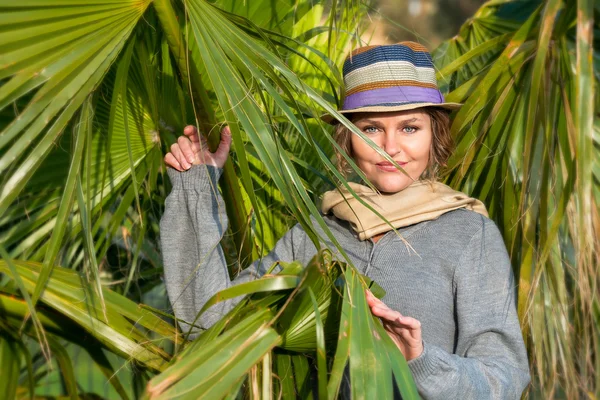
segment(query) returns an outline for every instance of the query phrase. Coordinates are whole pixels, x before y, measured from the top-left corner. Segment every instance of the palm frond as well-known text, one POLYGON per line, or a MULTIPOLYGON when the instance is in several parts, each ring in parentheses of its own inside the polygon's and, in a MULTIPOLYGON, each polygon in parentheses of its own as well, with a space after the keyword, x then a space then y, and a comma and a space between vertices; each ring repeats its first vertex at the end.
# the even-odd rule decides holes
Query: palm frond
POLYGON ((274 395, 269 370, 285 371, 288 376, 277 388, 291 394, 300 393, 307 397, 311 391, 309 384, 310 365, 316 353, 316 366, 319 377, 318 394, 327 398, 335 398, 340 389, 344 368, 350 363, 350 388, 353 398, 391 398, 393 391, 392 376, 405 399, 419 398, 404 358, 376 318, 371 315, 365 296, 365 286, 355 268, 334 261, 329 251, 323 250, 304 268, 298 263, 284 264, 279 274, 228 289, 216 295, 214 299, 225 300, 239 294, 250 294, 241 303, 192 343, 177 357, 169 368, 149 382, 147 395, 151 398, 199 398, 219 398, 245 391, 263 394, 262 399, 274 395), (289 279, 290 285, 272 286, 277 277, 289 279), (327 342, 337 348, 335 352, 325 353, 327 342), (240 380, 247 380, 247 386, 240 386, 240 380), (289 377, 292 369, 294 378, 289 377))
POLYGON ((590 356, 589 351, 598 348, 600 325, 594 323, 590 313, 598 304, 597 296, 591 294, 598 286, 598 243, 589 241, 598 229, 597 198, 594 194, 593 165, 600 155, 593 143, 593 125, 600 115, 594 100, 598 77, 594 77, 589 61, 599 54, 599 49, 594 49, 589 32, 581 26, 593 26, 591 4, 582 3, 578 12, 570 2, 549 1, 514 13, 517 2, 499 3, 491 2, 483 6, 469 24, 462 28, 460 34, 440 47, 435 54, 439 69, 438 79, 446 84, 449 100, 466 102, 456 115, 452 129, 457 142, 457 150, 450 161, 447 179, 450 185, 473 195, 489 205, 489 212, 502 230, 518 279, 518 305, 521 322, 533 362, 534 388, 546 397, 561 389, 571 398, 582 390, 595 391, 599 384, 593 364, 597 354, 590 356))
POLYGON ((2 79, 10 78, 0 89, 0 110, 32 90, 36 90, 28 105, 12 123, 4 129, 0 137, 0 147, 4 153, 0 159, 0 170, 5 178, 1 187, 0 214, 4 213, 8 207, 18 195, 49 152, 69 121, 86 98, 98 85, 119 53, 148 4, 136 1, 118 2, 108 0, 104 2, 71 2, 59 8, 43 10, 39 8, 50 4, 34 1, 25 1, 13 6, 2 5, 0 44, 2 79))
MULTIPOLYGON (((153 341, 149 339, 140 327, 156 333, 163 339, 174 340, 176 333, 173 327, 149 311, 140 307, 126 298, 107 289, 103 289, 104 308, 98 294, 90 288, 82 276, 71 270, 55 267, 52 278, 48 280, 46 287, 40 297, 40 302, 45 306, 39 311, 41 323, 48 331, 73 341, 83 343, 86 339, 86 332, 94 338, 96 342, 127 359, 133 359, 152 370, 159 371, 163 369, 170 356, 153 341), (57 323, 55 313, 61 316, 61 323, 57 323)), ((6 289, 2 289, 2 304, 4 311, 3 322, 16 330, 26 314, 27 309, 22 302, 6 295, 6 289)), ((41 270, 41 264, 31 262, 15 261, 16 270, 21 278, 28 293, 33 292, 41 270)), ((0 261, 0 272, 6 274, 9 269, 6 261, 0 261)))

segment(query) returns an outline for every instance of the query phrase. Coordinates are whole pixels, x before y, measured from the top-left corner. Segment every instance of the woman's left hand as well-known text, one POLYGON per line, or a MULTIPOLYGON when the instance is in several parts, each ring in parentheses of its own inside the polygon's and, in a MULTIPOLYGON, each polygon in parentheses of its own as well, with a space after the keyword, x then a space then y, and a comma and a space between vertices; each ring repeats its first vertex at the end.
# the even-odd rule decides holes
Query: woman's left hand
POLYGON ((367 290, 366 295, 367 301, 373 315, 377 316, 382 320, 384 328, 403 354, 407 361, 409 361, 420 356, 423 351, 423 344, 422 339, 421 324, 417 319, 401 315, 400 313, 391 309, 380 300, 375 297, 371 292, 367 290))

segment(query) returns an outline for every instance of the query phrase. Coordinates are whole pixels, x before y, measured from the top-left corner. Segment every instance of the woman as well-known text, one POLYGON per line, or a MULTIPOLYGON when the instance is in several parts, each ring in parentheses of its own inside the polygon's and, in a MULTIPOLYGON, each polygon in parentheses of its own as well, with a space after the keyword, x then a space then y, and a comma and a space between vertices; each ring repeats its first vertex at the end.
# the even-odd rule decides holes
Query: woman
MULTIPOLYGON (((438 89, 431 57, 425 48, 414 42, 403 42, 395 45, 362 47, 353 52, 344 63, 346 97, 342 110, 361 131, 405 171, 401 171, 362 139, 339 124, 335 137, 380 194, 363 185, 350 184, 356 193, 391 222, 394 230, 345 191, 325 193, 322 207, 327 225, 358 269, 381 285, 388 292, 382 302, 368 292, 367 298, 373 314, 380 317, 386 329, 406 358, 421 396, 427 399, 518 399, 529 381, 527 358, 515 309, 514 284, 510 262, 500 233, 480 202, 435 181, 436 169, 445 163, 452 149, 447 110, 460 105, 445 102, 438 89)), ((228 224, 222 201, 215 188, 231 144, 229 129, 224 128, 219 149, 213 155, 200 142, 195 128, 189 126, 165 158, 173 185, 161 223, 162 244, 167 290, 177 318, 192 322, 200 308, 217 291, 262 275, 273 262, 298 260, 307 263, 317 251, 299 224, 285 234, 266 258, 252 265, 231 282, 219 242, 228 224)), ((203 315, 199 325, 205 328, 214 323, 232 304, 218 304, 203 315)), ((338 154, 340 169, 347 169, 344 158, 338 154)))

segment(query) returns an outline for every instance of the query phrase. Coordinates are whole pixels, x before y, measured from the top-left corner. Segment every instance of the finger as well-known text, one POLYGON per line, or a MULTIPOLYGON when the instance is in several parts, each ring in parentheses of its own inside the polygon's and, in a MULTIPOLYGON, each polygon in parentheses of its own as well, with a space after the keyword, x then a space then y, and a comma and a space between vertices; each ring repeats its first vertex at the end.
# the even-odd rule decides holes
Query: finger
POLYGON ((200 142, 191 142, 191 148, 195 155, 201 152, 202 150, 200 142))
POLYGON ((395 320, 382 319, 383 324, 386 329, 391 331, 404 337, 408 340, 409 339, 416 339, 420 340, 421 336, 421 325, 420 321, 410 317, 402 316, 395 320))
POLYGON ((386 306, 382 307, 383 306, 375 306, 371 308, 372 313, 376 316, 390 322, 398 322, 400 318, 402 315, 398 312, 393 310, 386 306))
POLYGON ((406 316, 401 316, 398 322, 409 329, 414 330, 419 330, 421 329, 421 325, 420 321, 414 318, 406 316))
POLYGON ((205 136, 201 135, 199 138, 199 140, 197 143, 199 147, 201 152, 206 151, 210 150, 209 149, 207 138, 205 136))
POLYGON ((185 170, 189 169, 191 165, 188 162, 181 151, 179 145, 174 143, 171 147, 171 152, 175 158, 179 163, 184 170, 185 170))
POLYGON ((420 334, 415 334, 415 331, 409 329, 403 328, 399 328, 388 324, 384 324, 384 328, 390 337, 392 337, 397 343, 401 345, 404 350, 408 348, 417 349, 421 347, 422 349, 422 338, 420 334))
POLYGON ((231 132, 229 127, 227 126, 226 126, 222 129, 221 134, 220 143, 217 152, 223 152, 228 154, 232 141, 231 132))
POLYGON ((369 305, 371 307, 378 305, 384 304, 381 300, 374 296, 370 290, 366 290, 366 298, 369 305))
POLYGON ((405 352, 407 344, 405 339, 402 334, 402 330, 406 332, 406 330, 397 328, 391 325, 384 323, 383 326, 385 330, 388 335, 394 342, 398 347, 402 354, 406 357, 406 352, 405 352))
POLYGON ((188 137, 189 137, 192 142, 199 142, 199 136, 198 131, 196 127, 192 125, 189 125, 184 128, 184 135, 188 137))
POLYGON ((181 172, 185 171, 184 170, 177 160, 175 158, 171 152, 170 152, 165 155, 165 156, 164 160, 167 165, 181 172))
POLYGON ((369 299, 367 299, 367 300, 371 308, 376 307, 378 307, 384 309, 389 309, 391 310, 385 303, 378 299, 373 296, 369 302, 369 299))
POLYGON ((192 142, 185 136, 180 136, 178 139, 178 144, 181 151, 184 156, 188 162, 188 163, 192 164, 195 160, 196 158, 192 148, 192 142))
POLYGON ((216 159, 223 162, 227 159, 231 147, 232 139, 230 130, 227 125, 221 132, 221 136, 220 143, 217 149, 214 154, 215 158, 216 159))
POLYGON ((401 339, 402 338, 407 334, 408 330, 404 328, 402 328, 396 325, 392 322, 383 322, 383 326, 386 331, 392 335, 395 335, 397 339, 401 339))

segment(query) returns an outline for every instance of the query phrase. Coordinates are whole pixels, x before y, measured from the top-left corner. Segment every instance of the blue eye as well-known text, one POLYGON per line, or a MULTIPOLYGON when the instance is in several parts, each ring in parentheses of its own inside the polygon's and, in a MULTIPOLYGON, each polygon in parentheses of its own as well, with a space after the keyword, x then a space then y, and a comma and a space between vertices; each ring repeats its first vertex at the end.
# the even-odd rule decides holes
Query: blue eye
POLYGON ((412 126, 407 126, 403 128, 403 131, 407 133, 415 133, 417 130, 417 128, 412 126))
POLYGON ((363 131, 366 133, 376 133, 378 130, 378 128, 374 126, 367 126, 363 128, 363 131))

